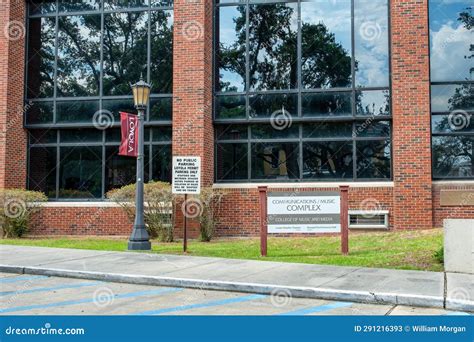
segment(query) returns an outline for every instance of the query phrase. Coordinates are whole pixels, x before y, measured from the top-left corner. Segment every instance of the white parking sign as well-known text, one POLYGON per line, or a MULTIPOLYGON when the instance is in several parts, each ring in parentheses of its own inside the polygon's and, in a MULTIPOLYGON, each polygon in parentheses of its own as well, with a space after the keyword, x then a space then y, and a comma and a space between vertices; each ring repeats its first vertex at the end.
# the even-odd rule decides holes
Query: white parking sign
POLYGON ((172 188, 172 192, 175 194, 200 194, 201 157, 195 156, 174 156, 173 159, 172 188))

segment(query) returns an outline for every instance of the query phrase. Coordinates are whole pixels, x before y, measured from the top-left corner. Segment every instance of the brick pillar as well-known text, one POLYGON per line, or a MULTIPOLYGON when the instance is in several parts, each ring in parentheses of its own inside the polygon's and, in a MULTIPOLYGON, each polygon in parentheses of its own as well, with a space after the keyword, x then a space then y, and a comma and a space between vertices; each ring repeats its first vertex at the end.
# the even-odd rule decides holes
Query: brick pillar
POLYGON ((432 228, 432 183, 430 113, 429 45, 428 10, 427 0, 393 0, 391 4, 391 36, 392 88, 393 137, 393 172, 395 185, 394 190, 393 213, 395 229, 426 228, 432 228))
POLYGON ((23 100, 24 92, 24 85, 25 37, 26 33, 25 24, 25 1, 0 1, 0 8, 0 188, 11 188, 15 187, 22 188, 26 187, 26 133, 23 127, 24 104, 23 100))
MULTIPOLYGON (((201 156, 202 171, 201 186, 209 186, 213 184, 214 152, 214 137, 212 119, 212 12, 213 4, 212 0, 175 0, 174 4, 173 57, 173 125, 172 152, 173 156, 184 155, 201 156)), ((176 209, 176 226, 178 233, 182 226, 182 218, 181 210, 176 209)), ((192 232, 196 233, 196 223, 190 227, 192 232)))

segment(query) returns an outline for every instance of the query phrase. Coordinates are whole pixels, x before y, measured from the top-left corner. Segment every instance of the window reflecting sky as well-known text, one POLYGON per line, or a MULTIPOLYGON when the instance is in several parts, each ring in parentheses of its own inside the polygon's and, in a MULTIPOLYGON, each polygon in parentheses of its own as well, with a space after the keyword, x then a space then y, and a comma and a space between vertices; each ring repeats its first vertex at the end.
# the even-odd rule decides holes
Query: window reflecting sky
POLYGON ((474 40, 474 28, 468 26, 468 20, 472 21, 473 9, 473 5, 472 1, 449 0, 432 0, 430 3, 430 32, 431 54, 431 81, 436 82, 447 81, 474 80, 474 62, 474 58, 465 58, 473 53, 470 48, 474 40), (466 14, 471 16, 470 19, 466 19, 466 14))

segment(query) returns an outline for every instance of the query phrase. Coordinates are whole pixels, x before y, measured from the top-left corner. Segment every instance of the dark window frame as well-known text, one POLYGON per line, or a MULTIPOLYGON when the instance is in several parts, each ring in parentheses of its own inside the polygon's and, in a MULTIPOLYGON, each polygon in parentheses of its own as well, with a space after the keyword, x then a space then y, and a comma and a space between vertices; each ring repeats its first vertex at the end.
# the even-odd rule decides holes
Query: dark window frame
MULTIPOLYGON (((354 7, 355 0, 351 0, 351 50, 351 87, 343 87, 305 89, 301 80, 301 12, 301 4, 304 0, 276 0, 270 1, 260 0, 244 0, 222 3, 214 2, 213 21, 214 25, 213 30, 213 79, 213 117, 214 125, 248 125, 247 139, 231 140, 219 140, 215 134, 214 159, 214 182, 219 183, 253 183, 258 182, 275 183, 307 182, 376 181, 391 181, 393 177, 392 140, 392 103, 391 98, 392 90, 391 69, 391 46, 390 1, 387 0, 388 67, 388 87, 356 87, 355 66, 355 28, 354 7), (295 89, 255 91, 250 90, 249 81, 249 66, 248 29, 249 25, 248 12, 249 6, 255 4, 277 4, 281 3, 298 3, 297 57, 298 63, 298 83, 295 89), (299 124, 299 137, 291 139, 275 139, 271 142, 299 142, 299 159, 300 177, 296 179, 277 180, 269 179, 252 179, 251 145, 256 142, 251 137, 251 124, 270 124, 270 118, 251 118, 250 113, 250 96, 255 95, 269 95, 272 94, 297 94, 297 114, 292 116, 292 124, 299 124), (246 71, 245 90, 238 92, 224 92, 216 90, 219 79, 219 71, 217 63, 217 53, 219 37, 217 36, 219 11, 220 7, 235 7, 238 6, 246 6, 246 71), (353 179, 303 178, 303 143, 310 141, 351 141, 353 150, 353 179), (352 129, 354 133, 357 123, 366 122, 370 116, 376 121, 390 121, 390 137, 375 137, 329 138, 318 139, 310 138, 303 138, 303 124, 307 123, 328 122, 346 122, 352 124, 352 129), (388 141, 390 148, 390 178, 357 178, 357 152, 356 147, 357 141, 370 141, 369 140, 388 141), (350 116, 317 116, 311 117, 302 115, 302 95, 309 93, 338 93, 341 92, 351 92, 352 102, 352 112, 350 116), (218 179, 217 170, 218 161, 217 156, 217 145, 228 143, 247 143, 248 173, 247 179, 218 179), (390 115, 366 116, 357 115, 355 99, 356 93, 362 91, 388 91, 390 115), (219 96, 231 96, 234 95, 245 96, 245 118, 231 119, 225 119, 217 117, 216 109, 219 96)), ((265 142, 270 140, 264 139, 256 139, 260 142, 265 142)))
MULTIPOLYGON (((432 102, 433 98, 432 93, 433 86, 465 85, 474 87, 474 81, 458 79, 453 79, 449 81, 431 81, 431 65, 432 41, 430 32, 428 37, 429 41, 429 52, 430 56, 429 61, 430 87, 429 100, 430 98, 430 108, 431 118, 430 122, 431 138, 431 153, 434 157, 434 146, 435 148, 434 139, 441 137, 470 137, 473 141, 472 154, 472 158, 474 158, 474 131, 464 131, 460 130, 456 131, 452 130, 445 132, 435 132, 435 128, 433 127, 432 120, 435 117, 447 116, 456 111, 456 109, 449 111, 434 111, 432 107, 432 102)), ((435 176, 436 172, 435 170, 436 162, 434 158, 431 158, 432 175, 432 179, 436 181, 449 180, 474 180, 474 174, 469 177, 435 176)), ((432 0, 427 1, 428 21, 428 25, 430 29, 432 16, 431 15, 431 2, 437 2, 432 0)), ((470 115, 470 120, 474 120, 474 109, 472 110, 461 110, 469 115, 470 115)))
MULTIPOLYGON (((103 107, 103 100, 123 100, 125 99, 134 101, 130 90, 130 95, 113 95, 107 96, 103 94, 104 60, 103 52, 104 50, 104 43, 103 34, 100 35, 100 78, 99 95, 87 96, 59 97, 58 92, 57 79, 56 75, 58 70, 57 63, 58 46, 57 41, 59 34, 59 27, 58 22, 60 17, 65 17, 83 15, 100 15, 101 25, 101 30, 103 33, 104 27, 105 15, 113 13, 123 13, 140 12, 147 13, 148 17, 147 26, 148 24, 147 72, 145 76, 147 82, 151 82, 151 43, 150 39, 151 21, 151 12, 164 11, 173 11, 173 4, 164 6, 152 6, 149 0, 147 6, 132 8, 104 9, 104 1, 101 0, 100 9, 92 11, 59 11, 59 0, 56 0, 56 10, 54 13, 36 14, 30 14, 30 3, 27 7, 26 34, 26 42, 29 42, 29 19, 49 17, 55 18, 55 55, 54 72, 55 78, 53 90, 54 94, 50 97, 34 98, 36 97, 28 98, 28 72, 25 71, 24 84, 25 103, 30 103, 49 102, 53 102, 53 122, 45 124, 33 124, 28 122, 26 112, 24 116, 24 128, 57 128, 80 127, 93 127, 92 121, 84 123, 57 123, 57 103, 63 101, 99 100, 99 110, 108 110, 103 107)), ((171 119, 149 121, 150 105, 149 103, 145 123, 156 126, 154 125, 171 125, 172 121, 171 119)), ((162 98, 173 99, 173 93, 151 93, 150 100, 162 98)), ((28 71, 28 58, 26 58, 24 68, 28 71)), ((26 56, 28 56, 29 45, 26 43, 26 56)), ((119 127, 119 123, 115 123, 113 127, 119 127)))
MULTIPOLYGON (((42 143, 32 142, 32 137, 28 135, 28 174, 30 174, 29 170, 31 166, 29 162, 30 158, 29 158, 31 148, 45 147, 54 148, 56 149, 56 158, 57 162, 56 169, 56 183, 55 196, 48 199, 51 201, 93 201, 104 200, 106 191, 105 186, 106 182, 106 147, 117 147, 117 151, 120 144, 120 142, 107 142, 107 130, 100 131, 102 136, 100 141, 86 142, 61 142, 61 132, 66 132, 68 129, 62 129, 60 130, 54 130, 56 134, 56 142, 42 143), (84 199, 76 198, 71 199, 59 197, 59 188, 60 184, 59 175, 61 157, 60 152, 61 147, 102 147, 102 186, 101 197, 84 199)), ((145 146, 150 147, 148 152, 149 154, 148 159, 149 163, 144 167, 148 167, 149 180, 153 180, 153 170, 152 166, 153 160, 153 146, 171 146, 171 141, 153 141, 153 135, 154 131, 165 127, 161 126, 154 126, 155 129, 151 129, 148 138, 145 142, 145 146)), ((27 187, 30 188, 29 182, 30 178, 28 176, 27 187)))
MULTIPOLYGON (((54 93, 52 97, 36 98, 29 98, 27 90, 29 73, 25 72, 24 85, 25 113, 23 123, 28 132, 52 132, 56 137, 54 142, 41 143, 33 140, 31 134, 28 135, 27 157, 27 187, 30 188, 30 168, 35 166, 30 164, 31 149, 44 147, 53 148, 56 152, 55 185, 55 196, 48 199, 52 201, 98 201, 105 200, 106 168, 106 148, 112 146, 118 149, 120 142, 107 141, 107 135, 111 128, 120 128, 120 121, 116 120, 104 130, 98 129, 102 139, 95 141, 64 142, 60 140, 61 133, 71 129, 89 128, 96 129, 92 120, 88 122, 58 122, 57 107, 58 103, 69 101, 80 101, 95 100, 99 102, 99 111, 105 110, 103 102, 109 100, 127 100, 134 104, 130 89, 130 95, 103 96, 103 86, 104 64, 103 48, 104 44, 103 34, 101 34, 100 43, 101 50, 100 55, 100 83, 99 96, 58 97, 56 76, 54 84, 54 93), (61 147, 82 147, 100 147, 102 155, 101 186, 101 196, 97 198, 59 198, 59 187, 60 181, 59 177, 61 157, 60 153, 61 147), (53 123, 27 123, 26 111, 37 103, 49 103, 53 103, 53 123)), ((104 9, 104 1, 100 1, 100 8, 93 11, 88 10, 80 11, 59 11, 59 1, 55 0, 56 10, 50 13, 29 14, 31 3, 27 4, 26 35, 26 42, 29 42, 29 19, 46 17, 55 18, 55 49, 54 76, 58 71, 57 63, 58 49, 57 45, 58 33, 58 22, 61 17, 84 15, 100 15, 101 25, 101 31, 104 30, 104 18, 107 13, 119 13, 142 12, 149 13, 161 11, 173 11, 173 5, 172 1, 163 6, 152 6, 151 1, 145 6, 133 8, 104 9)), ((150 122, 151 104, 153 99, 172 99, 173 93, 153 93, 150 97, 145 124, 145 129, 150 129, 150 133, 145 143, 149 148, 148 168, 149 180, 153 179, 153 166, 154 146, 172 146, 172 136, 162 141, 153 139, 153 132, 162 129, 170 129, 172 125, 172 119, 154 120, 150 122)), ((151 79, 151 44, 150 35, 152 15, 148 15, 147 71, 146 79, 149 83, 151 79)), ((28 58, 25 58, 24 68, 28 72, 28 58)), ((29 43, 26 43, 26 56, 28 56, 29 43)))

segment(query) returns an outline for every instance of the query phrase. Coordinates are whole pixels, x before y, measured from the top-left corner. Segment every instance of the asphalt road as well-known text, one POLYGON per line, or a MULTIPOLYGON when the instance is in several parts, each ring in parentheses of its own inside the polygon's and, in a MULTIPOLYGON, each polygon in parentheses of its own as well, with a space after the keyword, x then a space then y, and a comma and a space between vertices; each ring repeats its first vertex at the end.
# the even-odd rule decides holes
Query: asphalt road
POLYGON ((283 292, 272 295, 260 295, 244 293, 135 285, 64 278, 0 273, 0 315, 7 315, 466 315, 466 313, 426 308, 418 308, 403 306, 366 304, 336 301, 294 298, 283 292))

